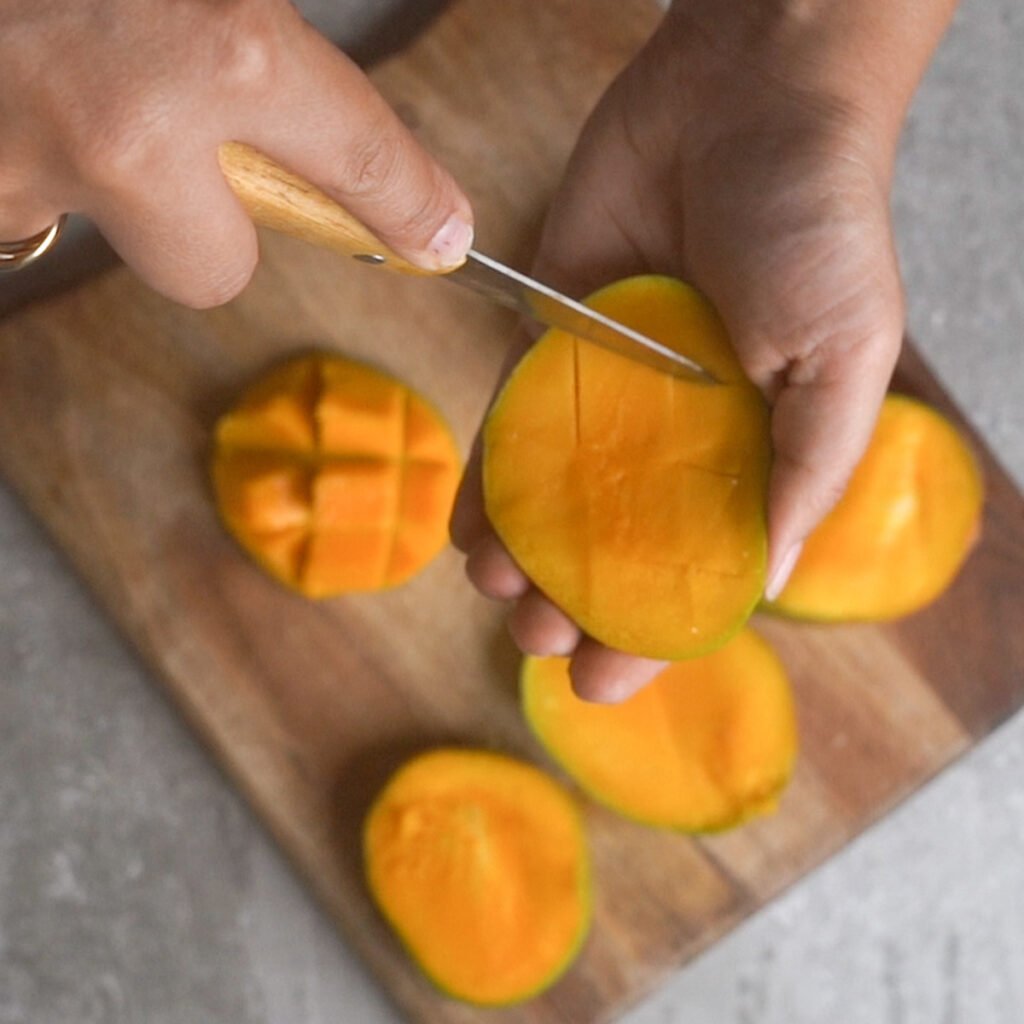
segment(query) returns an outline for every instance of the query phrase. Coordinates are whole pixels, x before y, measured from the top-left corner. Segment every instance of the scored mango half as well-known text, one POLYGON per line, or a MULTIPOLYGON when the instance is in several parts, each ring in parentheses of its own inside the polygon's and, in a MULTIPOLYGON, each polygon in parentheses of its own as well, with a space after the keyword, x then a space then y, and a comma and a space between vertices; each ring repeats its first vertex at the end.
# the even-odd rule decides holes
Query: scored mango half
POLYGON ((225 525, 246 551, 277 579, 308 597, 319 598, 351 591, 373 591, 401 584, 425 567, 447 543, 447 523, 462 467, 453 435, 439 412, 406 384, 377 369, 338 355, 318 353, 292 359, 263 375, 216 424, 211 474, 217 505, 225 525))
POLYGON ((662 276, 643 276, 620 281, 591 296, 588 305, 686 355, 708 369, 721 383, 711 385, 684 380, 552 328, 529 350, 507 380, 487 417, 484 430, 483 480, 486 510, 495 530, 521 568, 546 595, 589 634, 612 648, 656 658, 675 659, 697 656, 724 644, 745 623, 764 590, 766 562, 766 496, 771 457, 768 409, 759 391, 744 375, 722 323, 707 300, 687 284, 662 276))

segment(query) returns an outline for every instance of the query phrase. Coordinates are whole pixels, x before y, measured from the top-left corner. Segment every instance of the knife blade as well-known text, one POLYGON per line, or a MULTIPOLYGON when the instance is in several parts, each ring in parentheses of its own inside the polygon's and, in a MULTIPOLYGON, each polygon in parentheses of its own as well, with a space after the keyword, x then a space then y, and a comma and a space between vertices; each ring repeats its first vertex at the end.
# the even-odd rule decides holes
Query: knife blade
POLYGON ((462 285, 495 302, 549 326, 555 327, 661 371, 692 381, 709 384, 717 383, 717 379, 693 360, 536 280, 476 250, 470 250, 464 263, 459 267, 443 275, 443 279, 462 285))
MULTIPOLYGON (((343 207, 319 189, 246 144, 231 142, 221 145, 218 158, 225 177, 255 223, 346 254, 365 263, 400 272, 422 276, 431 274, 398 256, 343 207)), ((691 359, 476 250, 471 250, 462 266, 434 275, 467 287, 498 304, 677 377, 706 384, 718 383, 717 378, 691 359)))

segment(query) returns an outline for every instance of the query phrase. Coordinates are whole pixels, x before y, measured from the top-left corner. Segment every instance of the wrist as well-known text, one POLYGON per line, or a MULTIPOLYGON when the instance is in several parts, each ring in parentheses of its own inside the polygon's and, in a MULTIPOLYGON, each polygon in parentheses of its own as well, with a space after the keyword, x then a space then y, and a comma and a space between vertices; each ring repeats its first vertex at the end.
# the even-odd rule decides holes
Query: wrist
POLYGON ((881 161, 891 164, 907 107, 955 8, 955 0, 931 0, 915 5, 893 5, 887 0, 855 0, 839 4, 825 0, 674 0, 654 43, 677 50, 676 62, 694 107, 717 111, 726 121, 738 118, 753 121, 777 105, 863 139, 881 161))

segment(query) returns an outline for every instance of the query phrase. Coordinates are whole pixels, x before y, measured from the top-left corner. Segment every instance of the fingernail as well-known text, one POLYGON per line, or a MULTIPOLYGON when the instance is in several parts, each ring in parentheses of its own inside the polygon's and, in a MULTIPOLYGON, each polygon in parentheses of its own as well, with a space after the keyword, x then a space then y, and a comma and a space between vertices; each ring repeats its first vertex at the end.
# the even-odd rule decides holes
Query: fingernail
POLYGON ((460 213, 454 213, 446 221, 428 244, 427 251, 435 260, 437 269, 456 267, 463 262, 473 241, 474 229, 471 223, 460 213))
POLYGON ((791 545, 773 573, 765 589, 765 596, 768 601, 775 601, 781 593, 789 579, 802 551, 803 541, 791 545))

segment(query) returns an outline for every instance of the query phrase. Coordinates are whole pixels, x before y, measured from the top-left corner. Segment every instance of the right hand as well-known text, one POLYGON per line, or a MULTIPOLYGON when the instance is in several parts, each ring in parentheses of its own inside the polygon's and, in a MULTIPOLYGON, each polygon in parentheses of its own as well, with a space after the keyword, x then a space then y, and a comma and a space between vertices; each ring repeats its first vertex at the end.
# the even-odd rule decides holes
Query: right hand
POLYGON ((0 7, 0 62, 5 80, 0 95, 0 241, 31 237, 66 212, 82 213, 95 223, 116 251, 149 285, 171 298, 200 309, 233 299, 249 280, 258 258, 255 229, 220 172, 216 151, 226 141, 244 141, 316 185, 347 208, 398 253, 426 270, 457 266, 472 241, 470 204, 449 175, 424 151, 355 64, 305 22, 286 0, 6 0, 0 7))

